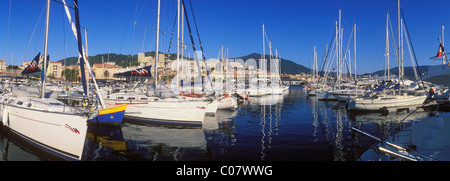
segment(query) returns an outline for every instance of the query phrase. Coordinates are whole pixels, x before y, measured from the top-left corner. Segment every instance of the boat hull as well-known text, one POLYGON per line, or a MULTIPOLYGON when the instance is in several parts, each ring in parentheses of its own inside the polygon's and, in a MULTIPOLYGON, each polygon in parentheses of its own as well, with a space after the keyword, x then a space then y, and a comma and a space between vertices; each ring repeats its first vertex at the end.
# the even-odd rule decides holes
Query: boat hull
POLYGON ((17 135, 29 143, 55 156, 64 160, 81 160, 87 131, 87 117, 79 115, 50 112, 43 111, 24 108, 3 104, 2 117, 3 125, 9 128, 9 130, 17 135))
POLYGON ((115 102, 107 102, 107 104, 118 105, 122 105, 126 104, 127 108, 124 115, 124 118, 127 119, 139 121, 144 121, 167 124, 194 125, 199 125, 201 126, 206 113, 207 102, 201 101, 165 101, 143 102, 133 102, 135 103, 113 101, 115 102))
POLYGON ((337 99, 334 95, 327 91, 319 91, 321 92, 316 92, 316 96, 318 100, 328 100, 332 101, 333 100, 337 100, 337 99))
POLYGON ((431 82, 438 85, 442 85, 448 87, 450 87, 450 81, 448 81, 450 78, 450 67, 447 65, 435 65, 437 66, 432 66, 428 68, 428 70, 427 75, 423 76, 423 80, 426 81, 431 82))
POLYGON ((365 93, 354 92, 346 91, 348 92, 336 93, 332 93, 332 94, 338 101, 342 101, 344 102, 350 99, 353 99, 359 96, 365 95, 363 94, 365 93))
POLYGON ((90 123, 107 124, 121 124, 123 120, 124 116, 127 106, 125 103, 124 105, 120 105, 108 108, 102 109, 99 110, 99 115, 95 118, 89 120, 90 123))
POLYGON ((226 97, 228 98, 224 98, 220 100, 219 101, 218 107, 217 109, 221 110, 230 109, 232 110, 237 109, 238 105, 237 106, 237 101, 236 99, 231 97, 226 97))
MULTIPOLYGON (((414 158, 425 161, 433 161, 437 160, 442 161, 450 161, 450 140, 446 138, 450 137, 450 113, 445 113, 432 117, 428 117, 418 122, 414 123, 409 127, 397 133, 386 140, 397 145, 407 148, 414 145, 414 151, 410 152, 406 151, 399 152, 404 156, 414 158)), ((397 157, 387 154, 380 154, 380 147, 389 148, 387 145, 377 144, 362 154, 360 158, 361 161, 402 161, 404 157, 397 157)))
POLYGON ((365 111, 363 110, 372 111, 377 111, 383 108, 402 107, 412 106, 423 105, 424 101, 426 100, 427 96, 409 96, 411 97, 400 99, 396 99, 384 100, 376 99, 372 100, 368 99, 351 99, 348 104, 348 109, 357 111, 358 110, 365 111))

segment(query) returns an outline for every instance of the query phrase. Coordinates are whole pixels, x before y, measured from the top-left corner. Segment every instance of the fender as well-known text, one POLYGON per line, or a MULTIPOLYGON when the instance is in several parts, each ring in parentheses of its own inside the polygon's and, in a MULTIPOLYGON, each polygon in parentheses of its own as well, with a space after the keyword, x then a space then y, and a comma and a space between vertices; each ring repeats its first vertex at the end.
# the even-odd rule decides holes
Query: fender
POLYGON ((9 116, 8 112, 7 107, 6 108, 4 104, 2 105, 3 109, 3 113, 2 118, 3 125, 10 127, 9 126, 9 116))

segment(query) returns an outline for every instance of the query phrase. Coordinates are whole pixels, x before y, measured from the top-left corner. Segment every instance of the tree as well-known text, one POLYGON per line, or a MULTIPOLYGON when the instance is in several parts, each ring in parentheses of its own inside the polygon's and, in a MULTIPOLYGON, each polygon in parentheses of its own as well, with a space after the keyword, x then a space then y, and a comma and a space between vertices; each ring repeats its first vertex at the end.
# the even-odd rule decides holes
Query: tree
POLYGON ((8 64, 7 69, 18 69, 18 66, 14 65, 9 65, 8 64))
POLYGON ((48 74, 47 78, 54 79, 55 79, 55 75, 53 73, 49 75, 48 74))
POLYGON ((105 79, 108 79, 109 75, 110 74, 108 70, 106 70, 105 69, 104 74, 105 79))
POLYGON ((70 69, 66 68, 66 69, 62 71, 62 75, 64 76, 65 80, 70 81, 77 81, 77 78, 79 74, 79 71, 75 69, 70 69))

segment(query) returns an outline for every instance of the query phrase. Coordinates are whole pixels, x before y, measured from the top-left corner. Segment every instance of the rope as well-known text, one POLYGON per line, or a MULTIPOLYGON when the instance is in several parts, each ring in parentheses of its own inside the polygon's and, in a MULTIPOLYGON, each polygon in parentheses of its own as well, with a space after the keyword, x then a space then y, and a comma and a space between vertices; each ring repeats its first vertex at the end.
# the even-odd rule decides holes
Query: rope
MULTIPOLYGON (((200 46, 202 53, 203 61, 207 70, 207 74, 209 81, 211 85, 211 90, 213 87, 212 82, 209 76, 209 73, 207 63, 205 62, 206 58, 203 50, 200 38, 197 25, 195 21, 195 19, 193 11, 192 4, 190 3, 192 14, 194 21, 195 27, 196 25, 197 35, 199 39, 200 46)), ((192 33, 189 21, 187 14, 186 7, 184 1, 185 0, 182 0, 183 7, 185 12, 186 21, 188 26, 189 33, 194 52, 196 52, 195 44, 194 42, 192 33)), ((204 79, 202 75, 202 91, 204 91, 204 79)))
POLYGON ((422 75, 420 74, 420 70, 418 62, 416 57, 415 50, 414 50, 412 41, 410 36, 409 31, 407 27, 406 20, 405 16, 404 16, 402 8, 400 8, 403 19, 403 21, 405 25, 406 33, 407 33, 409 42, 413 53, 414 57, 417 67, 418 74, 424 90, 425 92, 425 87, 422 79, 422 75))
POLYGON ((334 31, 330 42, 330 47, 326 53, 326 55, 325 55, 321 71, 319 77, 319 81, 318 79, 316 86, 317 84, 317 88, 318 87, 320 80, 324 74, 324 71, 323 71, 325 67, 326 61, 327 63, 327 58, 331 49, 332 49, 331 46, 333 42, 336 31, 334 31))

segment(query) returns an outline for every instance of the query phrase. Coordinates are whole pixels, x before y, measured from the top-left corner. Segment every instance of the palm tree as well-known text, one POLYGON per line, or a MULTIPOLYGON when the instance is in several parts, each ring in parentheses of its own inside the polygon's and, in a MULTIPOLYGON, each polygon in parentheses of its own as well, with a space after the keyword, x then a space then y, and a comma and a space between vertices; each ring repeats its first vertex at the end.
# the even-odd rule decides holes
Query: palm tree
POLYGON ((109 76, 109 71, 107 70, 105 70, 103 74, 104 76, 104 78, 105 76, 107 80, 109 76))

